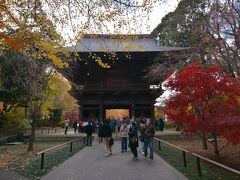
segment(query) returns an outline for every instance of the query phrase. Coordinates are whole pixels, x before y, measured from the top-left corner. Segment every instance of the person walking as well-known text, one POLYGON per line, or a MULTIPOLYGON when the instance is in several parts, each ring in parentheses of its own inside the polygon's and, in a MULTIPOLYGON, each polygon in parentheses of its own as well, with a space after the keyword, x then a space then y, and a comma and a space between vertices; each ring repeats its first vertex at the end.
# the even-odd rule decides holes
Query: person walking
POLYGON ((117 121, 116 134, 116 138, 120 136, 120 132, 121 124, 122 124, 119 118, 117 121))
POLYGON ((97 129, 98 133, 98 142, 101 143, 102 143, 101 130, 103 122, 101 121, 99 121, 97 127, 98 131, 97 129))
POLYGON ((140 134, 140 139, 139 137, 141 144, 142 152, 143 156, 145 154, 145 150, 144 137, 145 137, 144 132, 146 124, 146 119, 142 119, 140 123, 140 128, 139 126, 140 134))
POLYGON ((114 140, 112 136, 112 132, 111 135, 109 142, 109 155, 112 155, 112 147, 114 144, 114 140))
POLYGON ((129 133, 128 131, 129 139, 129 146, 131 150, 131 151, 133 154, 134 155, 133 160, 137 160, 138 158, 138 151, 137 153, 138 141, 137 126, 135 122, 132 122, 130 126, 129 133))
POLYGON ((155 131, 150 119, 147 119, 146 125, 144 129, 144 145, 145 145, 144 149, 145 153, 144 151, 144 157, 147 157, 147 152, 149 146, 150 152, 150 159, 154 160, 153 159, 153 140, 155 133, 155 131))
POLYGON ((122 153, 127 151, 127 143, 128 129, 129 129, 127 124, 125 123, 127 122, 123 122, 123 124, 121 126, 120 130, 121 144, 121 151, 122 153))
POLYGON ((69 125, 70 120, 67 118, 65 118, 64 122, 65 130, 65 134, 66 136, 67 132, 69 125))
POLYGON ((74 133, 76 133, 78 125, 77 126, 77 121, 74 121, 73 125, 74 131, 74 133))
POLYGON ((110 150, 109 144, 110 138, 112 135, 111 127, 110 126, 109 121, 105 120, 104 120, 103 124, 100 130, 100 136, 102 139, 102 141, 104 145, 105 151, 105 155, 104 155, 105 157, 109 156, 112 152, 110 150))
POLYGON ((92 140, 93 126, 89 121, 88 124, 85 129, 85 131, 87 135, 87 146, 92 146, 92 140))
POLYGON ((159 120, 159 125, 158 123, 159 129, 160 131, 164 131, 165 124, 163 119, 161 117, 159 120))

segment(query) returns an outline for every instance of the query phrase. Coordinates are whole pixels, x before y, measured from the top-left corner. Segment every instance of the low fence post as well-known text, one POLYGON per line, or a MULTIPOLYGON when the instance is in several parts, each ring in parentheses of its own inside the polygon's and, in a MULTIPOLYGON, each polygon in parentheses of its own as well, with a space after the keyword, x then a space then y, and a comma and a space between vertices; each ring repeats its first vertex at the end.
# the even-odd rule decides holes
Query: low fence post
MULTIPOLYGON (((205 157, 191 152, 182 148, 172 144, 166 141, 158 139, 159 138, 153 138, 156 140, 162 143, 179 150, 182 151, 183 161, 185 167, 189 166, 187 164, 188 157, 186 157, 186 153, 194 157, 192 158, 196 158, 196 170, 198 174, 199 177, 202 177, 201 166, 201 161, 206 162, 215 166, 218 168, 224 169, 225 170, 235 175, 240 177, 240 171, 237 170, 229 167, 225 165, 212 160, 205 157)), ((161 147, 160 146, 157 148, 161 149, 161 147)), ((158 144, 160 145, 160 143, 158 144)))
POLYGON ((183 155, 184 168, 185 167, 187 167, 186 159, 186 155, 185 151, 182 151, 183 155))
POLYGON ((72 152, 73 144, 73 142, 71 142, 70 145, 70 152, 72 152))
POLYGON ((201 170, 200 161, 199 157, 196 156, 197 164, 198 174, 201 178, 201 170))
MULTIPOLYGON (((73 142, 79 141, 79 139, 82 143, 82 137, 80 138, 78 138, 74 140, 66 142, 61 144, 45 150, 39 152, 35 154, 37 156, 41 154, 41 160, 40 169, 43 169, 44 165, 44 160, 45 156, 44 158, 44 153, 46 153, 54 149, 65 146, 66 148, 66 145, 70 144, 70 152, 74 151, 73 150, 73 142)), ((85 136, 84 138, 86 138, 85 136)))
POLYGON ((57 131, 56 126, 55 128, 55 134, 57 131))
POLYGON ((43 134, 43 128, 41 128, 41 134, 43 134))
POLYGON ((158 146, 160 152, 161 150, 161 143, 162 142, 158 141, 158 146))
POLYGON ((43 169, 44 161, 44 153, 42 153, 41 156, 41 169, 43 169))

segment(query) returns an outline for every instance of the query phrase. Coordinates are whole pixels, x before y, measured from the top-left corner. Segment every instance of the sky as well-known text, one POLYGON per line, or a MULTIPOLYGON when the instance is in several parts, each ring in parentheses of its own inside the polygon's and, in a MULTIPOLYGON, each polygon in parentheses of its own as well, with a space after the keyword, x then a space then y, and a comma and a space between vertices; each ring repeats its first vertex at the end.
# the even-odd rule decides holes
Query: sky
MULTIPOLYGON (((137 18, 136 21, 140 21, 136 23, 131 23, 129 27, 128 26, 120 28, 116 33, 114 26, 115 23, 110 21, 106 24, 108 30, 100 30, 98 33, 98 28, 90 28, 90 30, 86 30, 85 34, 90 34, 94 33, 101 34, 116 34, 114 33, 120 34, 118 33, 124 34, 128 34, 129 32, 132 34, 150 34, 154 28, 156 28, 159 23, 160 23, 162 18, 168 13, 174 11, 177 5, 180 0, 164 0, 162 4, 157 3, 149 15, 149 19, 148 20, 143 18, 137 18)), ((81 23, 82 20, 83 22, 87 20, 87 18, 82 16, 79 18, 73 18, 72 17, 70 25, 72 22, 75 26, 68 26, 62 28, 60 25, 58 30, 66 40, 70 37, 70 39, 74 40, 77 35, 78 37, 78 30, 82 28, 77 26, 85 23, 81 23), (72 30, 70 29, 76 29, 77 31, 72 30), (70 27, 74 27, 75 28, 70 28, 70 27)), ((158 2, 163 1, 163 0, 159 0, 160 1, 158 2)))
POLYGON ((150 31, 145 30, 147 31, 144 33, 151 33, 154 28, 161 22, 161 20, 166 14, 175 10, 179 1, 180 0, 167 0, 166 2, 160 5, 158 5, 155 7, 150 15, 150 19, 148 24, 150 27, 150 31))
MULTIPOLYGON (((152 30, 161 22, 161 18, 163 18, 166 14, 175 10, 178 4, 179 0, 168 0, 167 2, 158 6, 156 6, 150 15, 149 25, 150 27, 150 32, 148 31, 145 32, 147 33, 151 33, 152 30), (156 18, 157 17, 159 18, 156 18)), ((155 105, 156 106, 163 106, 166 99, 170 98, 170 97, 172 93, 170 91, 166 90, 165 90, 163 94, 158 98, 155 100, 157 101, 155 105)))

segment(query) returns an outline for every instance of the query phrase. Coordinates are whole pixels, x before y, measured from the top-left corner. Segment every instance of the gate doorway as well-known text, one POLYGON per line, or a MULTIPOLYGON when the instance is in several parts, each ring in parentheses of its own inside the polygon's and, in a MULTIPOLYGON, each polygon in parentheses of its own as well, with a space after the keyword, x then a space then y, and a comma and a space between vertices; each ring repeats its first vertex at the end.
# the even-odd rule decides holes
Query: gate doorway
POLYGON ((113 119, 118 120, 122 120, 128 118, 129 118, 129 109, 106 109, 105 114, 106 112, 106 119, 111 119, 109 120, 113 119))

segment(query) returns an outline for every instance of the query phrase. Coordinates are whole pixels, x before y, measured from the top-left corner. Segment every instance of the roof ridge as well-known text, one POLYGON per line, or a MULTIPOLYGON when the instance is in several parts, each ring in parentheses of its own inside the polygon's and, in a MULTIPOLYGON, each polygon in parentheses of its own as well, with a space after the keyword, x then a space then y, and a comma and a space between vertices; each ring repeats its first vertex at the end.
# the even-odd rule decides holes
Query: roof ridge
POLYGON ((91 39, 98 38, 113 39, 123 39, 130 38, 134 39, 145 38, 154 38, 154 36, 150 34, 85 34, 84 33, 83 38, 93 38, 91 39))

